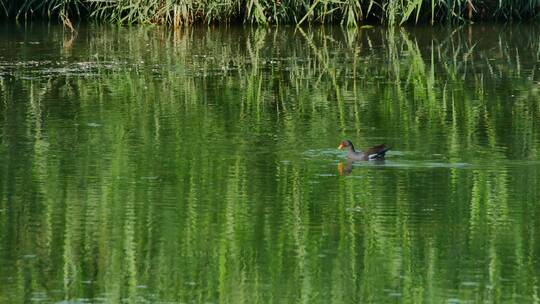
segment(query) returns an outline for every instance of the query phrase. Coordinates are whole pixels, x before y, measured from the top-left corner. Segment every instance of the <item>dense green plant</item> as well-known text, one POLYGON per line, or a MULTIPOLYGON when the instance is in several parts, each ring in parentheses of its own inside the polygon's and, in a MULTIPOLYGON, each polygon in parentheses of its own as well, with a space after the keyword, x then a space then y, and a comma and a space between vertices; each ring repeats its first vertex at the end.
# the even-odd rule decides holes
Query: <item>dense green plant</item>
POLYGON ((212 0, 206 1, 186 0, 40 0, 0 0, 5 16, 16 18, 53 17, 60 18, 68 27, 73 18, 84 17, 124 24, 137 23, 151 23, 166 24, 176 27, 197 22, 211 23, 215 22, 222 23, 237 22, 261 24, 297 24, 306 22, 313 23, 337 23, 355 26, 365 23, 383 23, 392 25, 413 22, 425 21, 433 23, 438 22, 462 22, 466 20, 473 20, 498 18, 507 20, 516 18, 520 19, 535 16, 539 4, 539 0, 457 0, 453 1, 435 0, 345 0, 341 1, 331 0, 212 0))

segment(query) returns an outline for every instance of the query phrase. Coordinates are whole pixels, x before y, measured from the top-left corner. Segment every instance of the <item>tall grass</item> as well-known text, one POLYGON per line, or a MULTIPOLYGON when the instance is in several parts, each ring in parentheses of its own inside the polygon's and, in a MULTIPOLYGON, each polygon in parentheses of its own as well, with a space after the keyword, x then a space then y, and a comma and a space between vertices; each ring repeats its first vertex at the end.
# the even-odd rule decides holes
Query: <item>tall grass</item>
POLYGON ((489 0, 485 1, 461 0, 448 1, 440 0, 345 0, 341 1, 333 0, 211 0, 207 1, 187 0, 11 0, 0 0, 0 7, 5 17, 18 19, 41 18, 57 18, 69 27, 73 18, 84 19, 94 19, 107 22, 124 24, 141 23, 166 24, 175 27, 196 23, 245 23, 262 25, 273 24, 329 23, 346 25, 351 27, 366 23, 379 23, 391 25, 422 22, 441 23, 451 23, 491 19, 507 20, 532 18, 536 15, 540 4, 540 0, 489 0))

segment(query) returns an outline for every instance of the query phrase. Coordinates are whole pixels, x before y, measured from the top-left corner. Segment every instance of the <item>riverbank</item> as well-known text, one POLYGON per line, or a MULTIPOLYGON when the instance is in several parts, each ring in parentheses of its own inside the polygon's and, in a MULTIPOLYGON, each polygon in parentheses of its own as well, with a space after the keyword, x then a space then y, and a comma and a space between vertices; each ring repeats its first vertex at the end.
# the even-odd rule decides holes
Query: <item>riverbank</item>
POLYGON ((51 18, 60 20, 67 26, 73 29, 72 24, 74 20, 96 20, 108 23, 125 24, 163 24, 176 27, 198 23, 238 23, 263 25, 276 24, 340 24, 350 26, 359 26, 363 24, 378 24, 397 25, 407 23, 455 23, 490 20, 524 20, 536 18, 540 7, 540 0, 459 0, 451 1, 435 0, 431 1, 419 0, 396 1, 392 0, 349 0, 345 1, 323 0, 220 0, 197 1, 176 0, 94 0, 90 1, 80 0, 0 0, 1 13, 5 19, 30 20, 40 18, 51 18))

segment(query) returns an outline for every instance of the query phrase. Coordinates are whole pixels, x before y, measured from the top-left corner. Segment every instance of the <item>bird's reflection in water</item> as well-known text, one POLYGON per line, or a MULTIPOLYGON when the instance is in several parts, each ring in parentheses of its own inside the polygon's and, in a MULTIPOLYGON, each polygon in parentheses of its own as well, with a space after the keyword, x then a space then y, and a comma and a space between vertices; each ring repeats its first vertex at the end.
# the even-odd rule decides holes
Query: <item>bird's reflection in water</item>
POLYGON ((353 168, 353 163, 355 162, 351 160, 347 160, 345 164, 343 162, 339 162, 338 165, 338 171, 339 175, 343 176, 348 175, 352 172, 353 168))
MULTIPOLYGON (((358 161, 356 161, 348 159, 344 162, 339 162, 337 167, 339 175, 344 176, 348 175, 352 172, 354 167, 353 164, 358 161)), ((369 161, 370 164, 381 165, 385 164, 385 159, 380 159, 382 160, 377 160, 369 161)))

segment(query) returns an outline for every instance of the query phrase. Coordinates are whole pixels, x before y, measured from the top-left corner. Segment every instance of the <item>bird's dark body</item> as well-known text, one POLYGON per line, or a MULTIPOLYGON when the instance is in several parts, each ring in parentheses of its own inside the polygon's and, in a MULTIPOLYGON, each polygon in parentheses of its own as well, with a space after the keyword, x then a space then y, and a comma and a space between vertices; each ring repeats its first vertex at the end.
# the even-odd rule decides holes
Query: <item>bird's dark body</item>
POLYGON ((386 153, 390 148, 383 144, 372 147, 360 152, 355 150, 353 143, 349 140, 343 140, 340 144, 338 148, 340 149, 347 148, 348 153, 346 158, 356 161, 361 161, 380 160, 384 159, 386 153))

